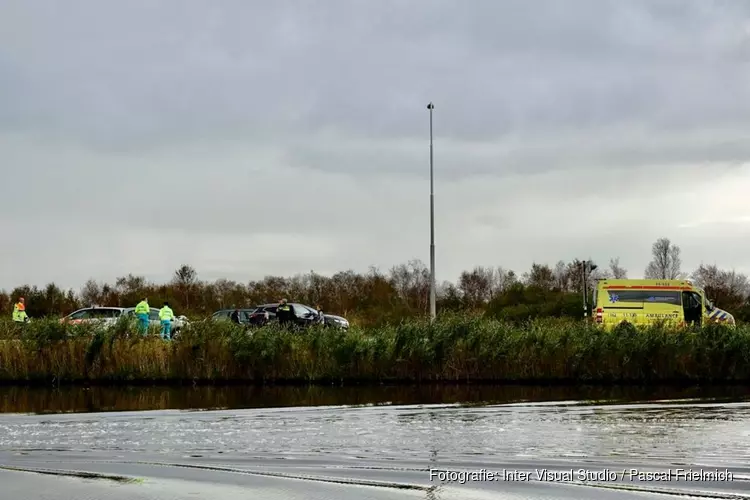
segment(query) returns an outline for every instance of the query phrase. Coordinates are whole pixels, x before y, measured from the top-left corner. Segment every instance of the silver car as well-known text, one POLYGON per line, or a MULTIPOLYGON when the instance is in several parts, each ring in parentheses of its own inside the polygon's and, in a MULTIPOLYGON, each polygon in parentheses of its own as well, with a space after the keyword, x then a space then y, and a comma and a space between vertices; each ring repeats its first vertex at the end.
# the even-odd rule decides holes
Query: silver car
MULTIPOLYGON (((94 306, 80 309, 62 318, 61 322, 76 324, 94 322, 99 322, 105 325, 111 326, 117 323, 119 319, 125 316, 135 319, 135 307, 130 307, 126 308, 118 307, 94 306)), ((188 324, 187 316, 181 315, 173 318, 173 323, 172 332, 176 333, 188 324)), ((150 308, 149 319, 151 326, 161 326, 161 321, 159 318, 159 309, 155 308, 150 308)))

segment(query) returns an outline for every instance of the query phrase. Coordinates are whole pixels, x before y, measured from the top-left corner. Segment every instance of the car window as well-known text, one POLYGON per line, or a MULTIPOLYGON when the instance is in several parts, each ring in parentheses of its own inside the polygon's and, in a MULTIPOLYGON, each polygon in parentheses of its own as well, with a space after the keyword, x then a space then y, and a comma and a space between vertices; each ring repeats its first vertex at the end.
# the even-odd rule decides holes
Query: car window
POLYGON ((226 318, 229 316, 229 312, 227 311, 219 311, 215 313, 214 313, 212 317, 215 319, 221 319, 226 318))
POLYGON ((299 304, 293 304, 292 307, 296 316, 301 318, 306 316, 307 314, 311 313, 315 314, 315 311, 314 311, 306 306, 299 304))
POLYGON ((88 310, 83 310, 72 313, 68 318, 72 320, 85 319, 89 318, 89 312, 90 310, 86 309, 88 310))
POLYGON ((116 309, 102 308, 99 309, 94 309, 90 310, 88 317, 93 318, 101 319, 106 318, 114 318, 119 317, 120 311, 116 309))
POLYGON ((159 310, 155 308, 151 308, 149 314, 149 320, 153 321, 156 320, 160 320, 159 315, 159 310))

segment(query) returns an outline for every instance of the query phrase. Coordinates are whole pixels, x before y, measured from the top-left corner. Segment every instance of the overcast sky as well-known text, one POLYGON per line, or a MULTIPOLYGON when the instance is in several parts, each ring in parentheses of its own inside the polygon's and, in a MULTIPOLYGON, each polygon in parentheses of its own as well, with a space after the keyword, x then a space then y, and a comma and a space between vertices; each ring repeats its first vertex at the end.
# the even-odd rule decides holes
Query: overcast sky
POLYGON ((654 240, 665 235, 681 246, 685 271, 705 262, 750 273, 750 2, 673 0, 447 1, 436 0, 202 1, 0 1, 0 220, 3 234, 0 256, 0 288, 51 282, 76 289, 89 278, 111 281, 130 272, 165 281, 181 263, 191 263, 205 280, 223 277, 245 281, 269 275, 387 268, 415 257, 429 263, 429 102, 434 101, 436 249, 437 281, 450 280, 476 265, 500 265, 522 273, 536 263, 589 257, 602 264, 617 256, 632 278, 642 276, 654 240))

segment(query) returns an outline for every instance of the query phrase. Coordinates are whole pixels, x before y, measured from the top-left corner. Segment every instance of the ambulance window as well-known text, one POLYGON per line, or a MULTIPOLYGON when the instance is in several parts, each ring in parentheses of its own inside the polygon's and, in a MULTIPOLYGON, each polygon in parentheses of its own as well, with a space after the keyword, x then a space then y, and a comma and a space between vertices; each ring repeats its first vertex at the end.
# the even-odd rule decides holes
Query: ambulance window
POLYGON ((694 293, 692 293, 693 305, 693 307, 698 308, 702 307, 701 306, 701 302, 702 302, 700 294, 694 293))
POLYGON ((640 303, 657 303, 677 305, 681 304, 680 292, 671 291, 649 290, 608 290, 610 304, 639 302, 640 303))

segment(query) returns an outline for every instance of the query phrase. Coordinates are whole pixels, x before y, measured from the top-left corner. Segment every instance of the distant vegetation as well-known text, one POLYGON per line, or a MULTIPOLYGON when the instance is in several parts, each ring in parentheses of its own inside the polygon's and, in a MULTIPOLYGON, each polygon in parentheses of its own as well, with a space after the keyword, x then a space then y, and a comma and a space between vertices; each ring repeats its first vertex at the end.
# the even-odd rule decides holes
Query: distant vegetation
POLYGON ((512 323, 464 313, 446 313, 433 324, 423 318, 377 327, 352 327, 348 332, 321 328, 295 332, 266 327, 249 332, 230 323, 197 322, 180 334, 180 338, 168 343, 154 335, 142 338, 129 331, 124 323, 106 331, 93 326, 64 325, 54 320, 40 320, 19 327, 6 320, 0 323, 0 382, 49 382, 82 381, 114 383, 184 381, 302 382, 351 383, 457 381, 647 382, 750 381, 750 327, 742 326, 732 330, 714 324, 702 330, 665 331, 656 327, 642 331, 622 327, 611 332, 599 332, 594 326, 570 319, 540 319, 525 323, 512 323))
MULTIPOLYGON (((429 309, 429 269, 421 262, 415 260, 383 272, 373 269, 363 274, 347 271, 328 277, 313 272, 292 277, 269 276, 261 280, 244 283, 227 280, 201 282, 195 269, 187 264, 176 270, 172 281, 164 284, 149 283, 142 277, 130 275, 117 279, 113 285, 88 281, 80 291, 63 291, 52 283, 41 289, 26 284, 0 294, 0 310, 9 318, 13 302, 20 296, 25 296, 28 314, 33 318, 64 315, 86 305, 134 306, 145 295, 149 297, 151 304, 158 307, 163 300, 169 300, 177 314, 185 314, 192 319, 204 318, 221 308, 246 307, 278 300, 282 297, 314 306, 319 305, 327 312, 344 315, 353 323, 363 326, 380 326, 425 316, 429 309)), ((555 317, 579 318, 583 316, 583 282, 581 261, 559 262, 555 265, 534 264, 529 271, 519 276, 513 271, 502 268, 477 267, 460 275, 456 283, 445 282, 438 286, 438 313, 460 312, 484 314, 486 318, 518 322, 534 318, 555 317)), ((705 288, 718 307, 729 310, 739 322, 750 320, 750 290, 747 277, 731 271, 703 265, 688 275, 705 288)), ((652 260, 644 271, 645 276, 653 278, 678 278, 687 276, 681 269, 680 248, 663 237, 652 245, 652 260)), ((604 277, 627 277, 628 272, 619 265, 619 259, 611 259, 608 265, 601 265, 590 274, 588 297, 596 279, 604 277)))

